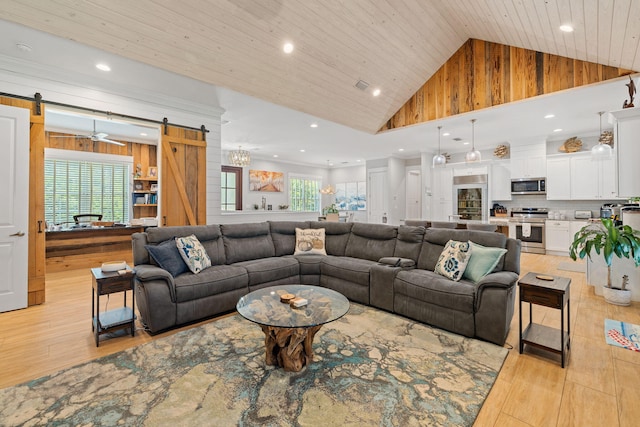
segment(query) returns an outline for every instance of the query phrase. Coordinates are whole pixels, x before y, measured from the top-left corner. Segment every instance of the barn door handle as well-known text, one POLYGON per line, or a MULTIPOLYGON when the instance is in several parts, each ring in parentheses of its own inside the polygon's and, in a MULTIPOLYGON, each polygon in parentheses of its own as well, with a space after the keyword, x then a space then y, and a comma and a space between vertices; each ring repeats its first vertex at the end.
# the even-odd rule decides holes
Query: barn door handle
POLYGON ((25 235, 25 233, 20 231, 16 233, 9 235, 12 237, 21 237, 25 235))

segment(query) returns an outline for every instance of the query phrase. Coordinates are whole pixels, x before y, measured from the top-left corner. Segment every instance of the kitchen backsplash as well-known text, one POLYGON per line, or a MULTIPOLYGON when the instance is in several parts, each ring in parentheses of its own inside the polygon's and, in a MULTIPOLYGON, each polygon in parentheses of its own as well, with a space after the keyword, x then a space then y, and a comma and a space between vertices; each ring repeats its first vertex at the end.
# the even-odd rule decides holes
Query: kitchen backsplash
POLYGON ((577 200, 569 200, 565 201, 555 200, 547 200, 545 195, 513 195, 511 201, 505 201, 491 202, 490 209, 495 202, 505 207, 508 209, 508 215, 510 215, 512 208, 530 207, 533 208, 547 208, 551 211, 558 211, 565 214, 567 219, 573 219, 574 210, 590 210, 592 213, 592 217, 599 217, 601 205, 607 203, 624 203, 624 201, 616 200, 585 201, 577 200))

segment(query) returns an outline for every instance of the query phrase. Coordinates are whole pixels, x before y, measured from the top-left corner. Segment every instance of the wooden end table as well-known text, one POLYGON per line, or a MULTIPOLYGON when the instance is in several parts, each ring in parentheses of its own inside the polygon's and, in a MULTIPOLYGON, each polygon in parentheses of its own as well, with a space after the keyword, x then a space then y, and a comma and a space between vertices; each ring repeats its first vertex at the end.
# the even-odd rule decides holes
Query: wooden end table
POLYGON ((565 362, 570 346, 570 288, 571 278, 552 276, 541 273, 535 273, 529 272, 519 282, 519 351, 522 355, 525 343, 561 355, 561 367, 565 368, 565 362), (533 323, 532 318, 532 304, 549 307, 560 310, 561 322, 560 330, 553 328, 533 323), (524 301, 529 303, 529 324, 523 332, 522 306, 524 301), (565 305, 566 307, 566 333, 565 330, 565 305))
POLYGON ((127 272, 123 274, 117 272, 103 272, 101 268, 92 268, 93 281, 92 290, 92 330, 95 335, 96 346, 99 347, 99 336, 106 333, 122 329, 130 328, 132 338, 135 334, 135 321, 136 317, 134 312, 135 304, 134 279, 135 274, 128 265, 126 267, 127 272), (109 310, 100 314, 100 296, 119 292, 123 292, 124 298, 124 307, 109 310), (127 291, 131 291, 132 295, 131 302, 131 307, 127 307, 127 291))

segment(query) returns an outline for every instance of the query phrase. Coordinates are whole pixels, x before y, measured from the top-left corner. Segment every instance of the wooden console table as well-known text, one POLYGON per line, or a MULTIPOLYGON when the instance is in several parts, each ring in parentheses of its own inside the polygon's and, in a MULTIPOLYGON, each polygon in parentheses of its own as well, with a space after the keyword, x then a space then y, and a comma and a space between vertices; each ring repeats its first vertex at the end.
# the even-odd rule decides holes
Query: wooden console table
POLYGON ((565 368, 565 362, 570 346, 570 287, 571 279, 557 276, 550 276, 540 273, 534 273, 529 272, 518 282, 519 289, 519 351, 522 355, 525 343, 561 355, 561 367, 565 368), (560 310, 561 323, 560 330, 542 325, 532 323, 532 304, 549 307, 560 310), (523 320, 522 311, 523 303, 529 303, 529 324, 523 332, 523 320), (551 278, 553 280, 544 280, 537 277, 551 278), (566 307, 566 333, 565 330, 565 305, 566 307))

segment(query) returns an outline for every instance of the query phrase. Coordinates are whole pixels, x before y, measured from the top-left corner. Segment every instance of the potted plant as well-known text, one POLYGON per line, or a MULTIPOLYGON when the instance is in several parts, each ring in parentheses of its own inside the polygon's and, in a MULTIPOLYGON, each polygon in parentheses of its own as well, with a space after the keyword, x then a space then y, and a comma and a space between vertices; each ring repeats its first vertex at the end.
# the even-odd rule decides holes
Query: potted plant
POLYGON ((326 206, 323 210, 323 214, 326 215, 331 213, 338 214, 339 212, 337 208, 336 207, 335 203, 328 206, 326 206))
POLYGON ((623 280, 621 287, 617 288, 612 287, 611 278, 611 268, 613 257, 633 259, 636 267, 640 266, 640 234, 627 225, 616 226, 613 220, 604 217, 600 223, 589 224, 576 233, 569 249, 569 255, 575 261, 579 256, 582 260, 586 255, 590 260, 593 250, 597 255, 602 255, 607 266, 607 283, 603 290, 603 294, 608 302, 620 305, 630 305, 631 293, 626 287, 626 280, 623 280))

